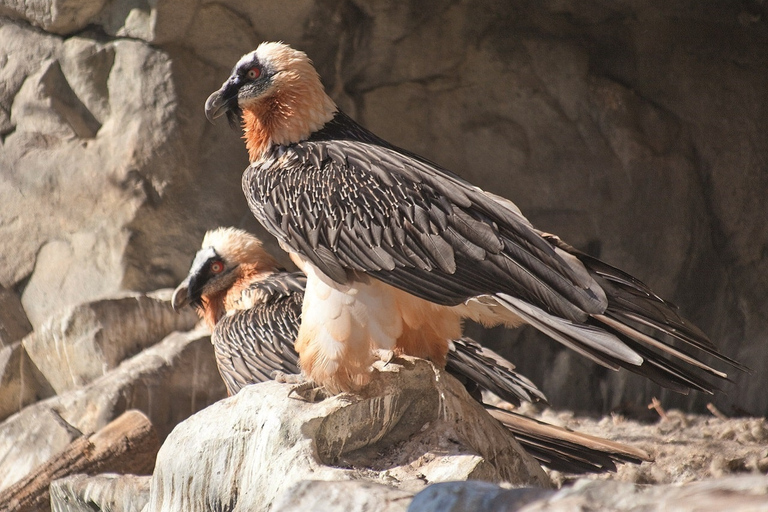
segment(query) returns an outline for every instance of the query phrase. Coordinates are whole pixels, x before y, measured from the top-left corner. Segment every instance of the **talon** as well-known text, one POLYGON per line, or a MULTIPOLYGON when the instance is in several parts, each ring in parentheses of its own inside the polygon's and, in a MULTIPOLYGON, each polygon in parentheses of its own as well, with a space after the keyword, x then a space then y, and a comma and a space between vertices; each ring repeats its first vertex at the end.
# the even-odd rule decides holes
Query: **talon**
POLYGON ((390 350, 382 349, 378 349, 374 351, 377 357, 377 358, 383 362, 385 367, 391 363, 395 359, 395 355, 394 351, 390 350))

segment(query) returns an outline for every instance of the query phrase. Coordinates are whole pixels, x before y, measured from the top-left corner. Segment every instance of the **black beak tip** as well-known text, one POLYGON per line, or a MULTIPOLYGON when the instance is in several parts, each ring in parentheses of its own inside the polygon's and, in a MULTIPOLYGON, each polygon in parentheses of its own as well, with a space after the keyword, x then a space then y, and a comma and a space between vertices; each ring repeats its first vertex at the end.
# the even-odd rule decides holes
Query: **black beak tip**
POLYGON ((220 117, 223 113, 222 111, 225 106, 225 103, 222 99, 221 91, 215 91, 208 97, 205 103, 205 113, 206 117, 209 121, 213 123, 216 118, 220 117))
POLYGON ((172 308, 175 312, 179 313, 182 308, 187 305, 190 301, 188 295, 188 286, 186 282, 184 282, 177 287, 174 291, 171 298, 171 304, 172 308))

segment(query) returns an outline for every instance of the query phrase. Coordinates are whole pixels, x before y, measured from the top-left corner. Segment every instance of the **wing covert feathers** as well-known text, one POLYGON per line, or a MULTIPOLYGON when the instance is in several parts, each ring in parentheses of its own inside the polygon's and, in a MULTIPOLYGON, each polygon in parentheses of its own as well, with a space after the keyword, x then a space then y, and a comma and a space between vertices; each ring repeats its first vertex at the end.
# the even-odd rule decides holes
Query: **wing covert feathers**
POLYGON ((260 299, 254 307, 234 312, 222 318, 215 327, 212 338, 218 368, 230 394, 236 394, 243 386, 271 379, 272 372, 298 373, 298 356, 295 351, 293 345, 300 321, 301 306, 303 295, 299 290, 303 289, 304 276, 284 273, 273 276, 252 286, 256 295, 260 299))

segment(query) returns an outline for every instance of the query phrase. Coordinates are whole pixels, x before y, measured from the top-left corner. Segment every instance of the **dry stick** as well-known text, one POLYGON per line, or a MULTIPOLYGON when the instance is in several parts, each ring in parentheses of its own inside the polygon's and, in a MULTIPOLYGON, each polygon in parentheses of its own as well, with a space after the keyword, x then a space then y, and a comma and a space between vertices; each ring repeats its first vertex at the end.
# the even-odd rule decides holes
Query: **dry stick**
POLYGON ((662 407, 660 401, 655 397, 653 397, 651 402, 652 403, 648 405, 648 409, 654 409, 659 415, 663 420, 667 420, 668 416, 662 407))
POLYGON ((716 407, 713 403, 708 403, 706 407, 713 415, 719 419, 723 420, 727 420, 728 418, 727 416, 718 409, 716 407))
POLYGON ((157 435, 149 419, 138 410, 129 410, 94 434, 88 437, 83 436, 72 441, 65 449, 37 467, 21 480, 0 493, 0 506, 3 511, 24 512, 50 508, 49 486, 52 481, 72 474, 83 473, 91 475, 106 472, 141 474, 151 474, 160 445, 157 435))

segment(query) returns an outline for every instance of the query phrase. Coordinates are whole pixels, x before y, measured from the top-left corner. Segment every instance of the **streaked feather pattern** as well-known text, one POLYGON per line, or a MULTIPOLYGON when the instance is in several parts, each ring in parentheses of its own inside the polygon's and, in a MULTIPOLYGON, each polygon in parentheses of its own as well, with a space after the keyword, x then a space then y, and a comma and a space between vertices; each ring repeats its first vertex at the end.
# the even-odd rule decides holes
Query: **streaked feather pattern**
MULTIPOLYGON (((226 82, 206 100, 206 116, 212 120, 224 114, 240 117, 251 164, 243 175, 242 186, 252 212, 308 274, 323 276, 352 292, 356 283, 373 276, 391 288, 383 291, 391 297, 404 292, 423 301, 418 310, 435 314, 445 328, 429 336, 415 328, 397 338, 398 348, 417 356, 422 347, 431 346, 434 361, 442 361, 446 341, 457 333, 459 317, 446 314, 441 308, 477 313, 485 324, 517 325, 522 318, 555 339, 610 369, 623 367, 681 391, 693 388, 713 392, 707 378, 725 379, 727 375, 701 359, 711 355, 742 370, 743 366, 719 354, 705 335, 678 316, 672 305, 663 301, 638 280, 599 261, 572 250, 556 238, 537 231, 512 202, 476 187, 424 158, 385 142, 337 109, 306 54, 281 43, 265 43, 239 60, 226 82), (483 313, 468 306, 471 301, 482 303, 483 313), (255 79, 249 72, 255 68, 262 71, 255 79)), ((339 380, 332 371, 318 376, 331 386, 350 390, 349 382, 366 380, 365 370, 370 353, 334 351, 346 360, 336 360, 321 351, 316 355, 347 376, 339 380)), ((302 349, 311 347, 309 329, 299 334, 302 349)), ((395 311, 392 322, 400 322, 403 315, 395 311)), ((312 321, 322 324, 321 314, 312 321)))
POLYGON ((298 373, 298 356, 293 347, 300 320, 305 278, 302 274, 278 273, 254 283, 249 288, 254 298, 254 304, 252 308, 232 311, 217 323, 211 335, 218 368, 230 394, 234 394, 246 385, 271 379, 272 372, 298 373))

